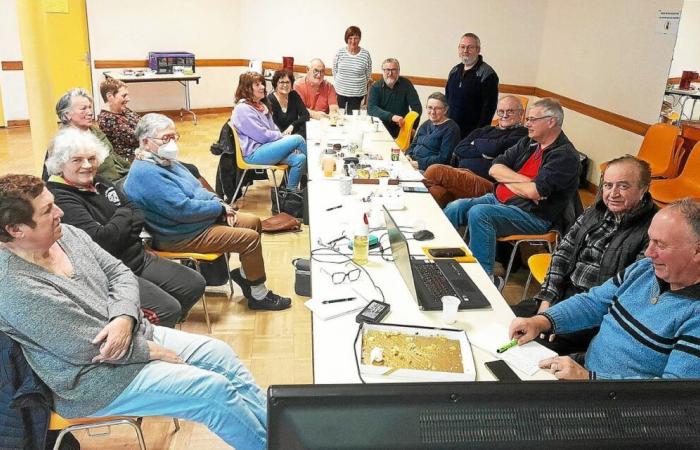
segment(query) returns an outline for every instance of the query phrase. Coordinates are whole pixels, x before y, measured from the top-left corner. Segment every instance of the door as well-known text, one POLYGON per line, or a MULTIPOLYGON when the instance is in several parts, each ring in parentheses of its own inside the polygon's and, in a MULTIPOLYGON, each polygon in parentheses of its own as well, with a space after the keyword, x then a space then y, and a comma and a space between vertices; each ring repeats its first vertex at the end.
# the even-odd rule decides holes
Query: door
POLYGON ((75 87, 81 87, 91 92, 92 86, 86 4, 86 0, 54 0, 46 3, 46 22, 48 34, 48 56, 50 60, 49 68, 50 72, 49 76, 52 86, 51 90, 55 101, 69 89, 75 87))

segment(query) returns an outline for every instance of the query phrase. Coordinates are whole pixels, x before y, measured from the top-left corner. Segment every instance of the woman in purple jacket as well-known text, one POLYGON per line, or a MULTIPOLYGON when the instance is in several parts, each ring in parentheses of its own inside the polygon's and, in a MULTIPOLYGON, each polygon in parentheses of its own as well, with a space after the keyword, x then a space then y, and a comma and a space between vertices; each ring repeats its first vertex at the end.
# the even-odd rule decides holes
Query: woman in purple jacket
POLYGON ((290 166, 287 187, 291 189, 297 189, 302 174, 306 171, 306 153, 307 149, 305 139, 298 135, 283 135, 275 124, 268 108, 263 101, 266 96, 265 80, 262 75, 255 72, 247 72, 241 74, 235 96, 236 104, 233 111, 230 123, 231 127, 236 129, 238 133, 243 157, 246 162, 253 164, 273 164, 284 163, 290 166))

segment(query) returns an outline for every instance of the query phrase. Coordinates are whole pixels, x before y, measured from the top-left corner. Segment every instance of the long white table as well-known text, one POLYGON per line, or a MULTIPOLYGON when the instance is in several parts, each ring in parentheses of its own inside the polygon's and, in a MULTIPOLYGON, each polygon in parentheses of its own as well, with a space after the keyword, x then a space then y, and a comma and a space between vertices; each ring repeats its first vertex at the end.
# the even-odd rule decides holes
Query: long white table
MULTIPOLYGON (((492 309, 460 311, 456 324, 443 325, 440 312, 421 311, 409 292, 395 265, 370 252, 370 262, 364 266, 385 295, 385 301, 391 305, 391 311, 383 323, 463 329, 468 335, 479 327, 493 323, 507 327, 514 316, 506 302, 478 263, 462 264, 466 272, 481 289, 492 305, 492 309)), ((351 235, 353 226, 362 216, 363 207, 360 198, 380 189, 378 185, 353 185, 352 196, 340 196, 338 178, 325 178, 320 168, 320 154, 326 147, 327 137, 336 138, 342 131, 329 127, 327 121, 311 121, 307 125, 308 142, 310 237, 312 251, 323 247, 320 242, 327 242, 343 233, 351 235), (344 206, 330 211, 326 209, 340 204, 344 206)), ((340 383, 360 383, 355 361, 354 341, 358 328, 354 312, 346 315, 324 321, 313 315, 313 354, 314 380, 317 384, 340 383)), ((404 193, 406 208, 390 212, 401 228, 412 228, 418 220, 436 235, 433 240, 420 242, 408 240, 411 255, 422 254, 421 246, 436 246, 457 247, 465 245, 459 234, 451 225, 437 204, 429 194, 417 193, 404 193)), ((322 268, 331 273, 345 269, 338 265, 312 261, 312 295, 327 296, 336 288, 322 268)), ((376 132, 366 133, 362 151, 382 154, 388 164, 391 147, 395 145, 386 129, 376 132)), ((482 363, 495 359, 492 355, 472 346, 477 372, 477 380, 491 380, 495 379, 482 363)), ((368 300, 381 298, 364 274, 351 286, 368 300)), ((522 379, 555 379, 550 373, 540 370, 532 377, 518 371, 522 379)), ((402 154, 399 172, 405 174, 413 170, 402 154)), ((344 241, 338 248, 341 253, 351 255, 344 241)), ((322 256, 323 260, 339 260, 339 256, 322 256)), ((381 243, 388 248, 388 238, 381 243)), ((385 234, 385 230, 379 230, 376 234, 385 234)), ((401 183, 411 185, 420 183, 401 183)), ((349 131, 352 125, 346 125, 349 131)))
POLYGON ((106 71, 102 73, 107 77, 115 78, 125 83, 169 82, 177 82, 184 87, 184 98, 185 106, 180 111, 180 117, 183 117, 183 111, 192 115, 194 124, 198 124, 196 115, 191 109, 190 90, 189 83, 193 81, 198 85, 201 76, 194 74, 189 75, 183 74, 159 74, 147 73, 141 76, 131 75, 126 75, 120 71, 106 71))

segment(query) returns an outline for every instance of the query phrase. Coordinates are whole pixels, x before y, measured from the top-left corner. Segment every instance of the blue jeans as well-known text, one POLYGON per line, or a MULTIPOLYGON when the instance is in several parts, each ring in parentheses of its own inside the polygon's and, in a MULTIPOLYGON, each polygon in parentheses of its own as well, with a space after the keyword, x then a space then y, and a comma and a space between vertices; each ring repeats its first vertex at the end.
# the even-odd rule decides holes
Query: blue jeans
POLYGON ((469 247, 487 274, 492 275, 496 248, 496 238, 516 234, 538 234, 547 232, 551 226, 551 222, 542 219, 515 206, 500 203, 492 193, 470 199, 461 199, 451 202, 445 207, 444 212, 455 228, 468 225, 470 238, 469 247))
POLYGON ((298 186, 301 176, 306 171, 306 159, 307 147, 304 138, 298 135, 287 135, 276 141, 264 144, 259 147, 250 154, 244 157, 245 161, 252 164, 273 164, 284 163, 290 166, 287 186, 295 190, 298 186))
POLYGON ((123 392, 109 405, 93 414, 94 417, 129 415, 133 416, 171 416, 202 423, 226 442, 237 449, 266 449, 266 398, 231 348, 223 342, 208 337, 156 326, 153 341, 175 352, 185 360, 187 364, 174 364, 158 360, 149 362, 123 392))

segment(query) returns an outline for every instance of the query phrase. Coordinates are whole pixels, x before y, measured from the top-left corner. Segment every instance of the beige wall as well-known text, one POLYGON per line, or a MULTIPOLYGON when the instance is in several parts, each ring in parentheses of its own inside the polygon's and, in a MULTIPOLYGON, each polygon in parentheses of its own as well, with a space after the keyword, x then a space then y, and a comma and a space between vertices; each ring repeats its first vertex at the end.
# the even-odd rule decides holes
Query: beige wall
MULTIPOLYGON (((636 0, 600 0, 568 1, 548 0, 536 82, 537 87, 625 116, 647 123, 653 123, 657 121, 676 36, 656 33, 656 16, 659 9, 680 10, 682 0, 649 0, 641 2, 636 0)), ((642 137, 613 127, 604 123, 567 110, 564 129, 579 150, 587 154, 595 163, 589 175, 591 182, 598 179, 598 163, 626 153, 636 154, 642 137)))
POLYGON ((671 77, 680 77, 683 70, 691 70, 700 72, 700 0, 685 0, 683 6, 682 12, 672 65, 669 75, 671 77))
MULTIPOLYGON (((25 120, 29 117, 24 76, 22 71, 0 71, 0 84, 3 94, 2 99, 4 110, 5 121, 18 120, 25 120)), ((22 56, 19 35, 16 7, 16 0, 0 0, 0 61, 22 61, 22 56)))

